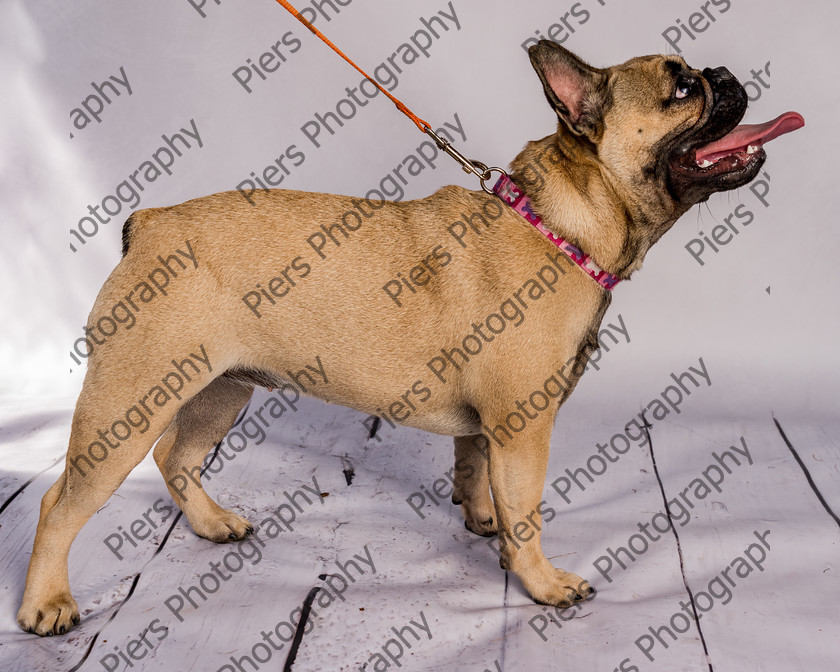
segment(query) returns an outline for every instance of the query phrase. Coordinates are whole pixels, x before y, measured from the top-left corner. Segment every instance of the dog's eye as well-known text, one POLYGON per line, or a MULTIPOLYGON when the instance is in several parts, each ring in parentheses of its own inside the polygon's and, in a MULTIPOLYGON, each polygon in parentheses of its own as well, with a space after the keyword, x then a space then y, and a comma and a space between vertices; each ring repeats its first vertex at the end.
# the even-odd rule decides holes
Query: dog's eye
POLYGON ((694 87, 695 80, 681 76, 677 79, 674 96, 677 99, 684 99, 690 95, 694 87))

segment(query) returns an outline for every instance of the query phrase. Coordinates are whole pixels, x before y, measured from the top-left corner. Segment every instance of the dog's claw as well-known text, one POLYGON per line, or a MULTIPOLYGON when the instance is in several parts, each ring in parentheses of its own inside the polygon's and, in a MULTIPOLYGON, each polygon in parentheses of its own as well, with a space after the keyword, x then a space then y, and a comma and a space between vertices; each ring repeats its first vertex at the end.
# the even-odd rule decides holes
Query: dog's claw
POLYGON ((480 524, 486 527, 482 529, 474 529, 470 525, 468 521, 464 521, 465 528, 474 534, 485 537, 491 537, 496 535, 497 533, 492 527, 493 519, 491 518, 486 521, 482 521, 480 524))
POLYGON ((226 543, 243 539, 254 531, 253 525, 243 517, 231 511, 219 508, 214 515, 208 515, 201 518, 191 518, 190 522, 197 535, 218 543, 226 543))

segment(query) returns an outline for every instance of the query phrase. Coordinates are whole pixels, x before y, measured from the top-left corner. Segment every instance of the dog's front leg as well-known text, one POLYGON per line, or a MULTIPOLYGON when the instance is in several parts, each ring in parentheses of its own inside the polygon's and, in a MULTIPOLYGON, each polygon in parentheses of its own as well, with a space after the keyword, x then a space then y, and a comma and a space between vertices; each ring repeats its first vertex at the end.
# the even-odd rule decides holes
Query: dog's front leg
POLYGON ((553 567, 541 549, 541 535, 542 521, 539 508, 547 470, 550 437, 554 419, 554 413, 540 414, 533 418, 525 418, 520 414, 501 412, 482 417, 485 431, 489 430, 490 480, 498 527, 500 552, 500 566, 513 572, 521 581, 534 600, 540 603, 562 607, 569 607, 587 597, 593 591, 588 583, 577 575, 553 567), (515 415, 524 420, 523 428, 515 415))

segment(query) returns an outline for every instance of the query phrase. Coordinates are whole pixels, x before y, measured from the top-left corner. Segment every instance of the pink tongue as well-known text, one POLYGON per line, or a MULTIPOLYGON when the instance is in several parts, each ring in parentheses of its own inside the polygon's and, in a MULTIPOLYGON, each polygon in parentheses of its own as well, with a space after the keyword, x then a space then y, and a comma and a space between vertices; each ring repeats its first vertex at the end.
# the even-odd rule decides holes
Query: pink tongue
POLYGON ((745 149, 750 145, 762 145, 779 136, 801 128, 805 124, 802 116, 795 112, 786 112, 775 119, 763 124, 739 125, 728 134, 722 138, 696 150, 696 161, 711 160, 730 154, 739 149, 745 149))

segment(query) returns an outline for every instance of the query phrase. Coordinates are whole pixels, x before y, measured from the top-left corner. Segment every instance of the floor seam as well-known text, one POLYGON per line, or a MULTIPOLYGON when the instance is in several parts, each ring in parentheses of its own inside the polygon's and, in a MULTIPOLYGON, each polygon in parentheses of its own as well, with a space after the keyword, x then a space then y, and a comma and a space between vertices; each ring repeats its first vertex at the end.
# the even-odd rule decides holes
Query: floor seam
POLYGON ((773 420, 783 440, 786 445, 804 474, 807 481, 817 498, 827 512, 833 519, 836 524, 840 527, 840 518, 831 508, 814 482, 809 470, 788 438, 777 418, 773 415, 773 420))
POLYGON ((649 448, 653 469, 665 507, 665 513, 669 521, 670 527, 675 538, 679 560, 681 577, 690 602, 694 621, 700 638, 709 672, 714 672, 706 641, 700 623, 700 618, 697 611, 694 596, 685 573, 684 557, 679 536, 668 506, 668 500, 656 461, 650 431, 652 426, 642 414, 644 423, 643 427, 649 448))

